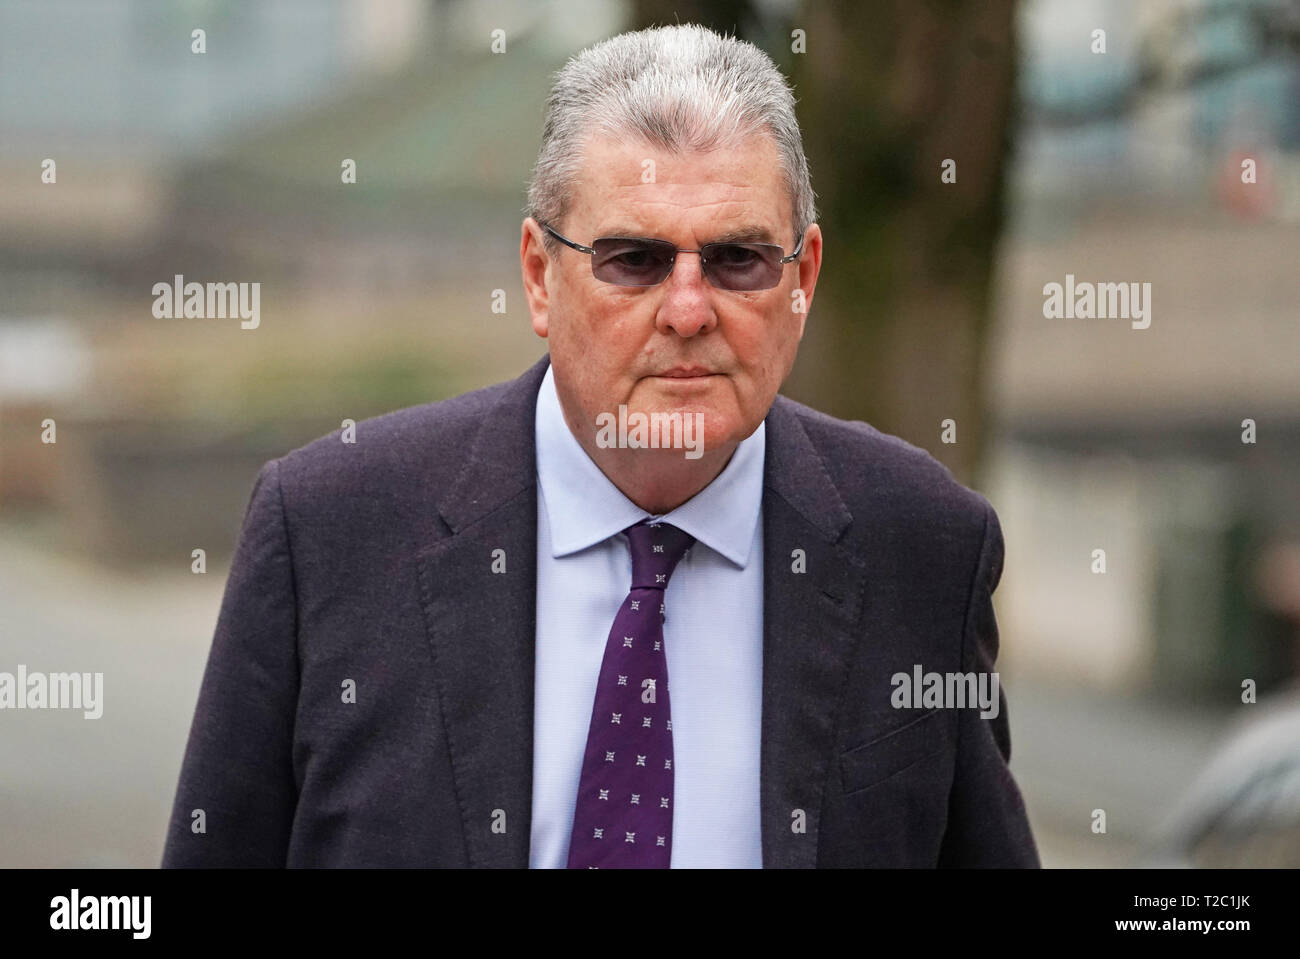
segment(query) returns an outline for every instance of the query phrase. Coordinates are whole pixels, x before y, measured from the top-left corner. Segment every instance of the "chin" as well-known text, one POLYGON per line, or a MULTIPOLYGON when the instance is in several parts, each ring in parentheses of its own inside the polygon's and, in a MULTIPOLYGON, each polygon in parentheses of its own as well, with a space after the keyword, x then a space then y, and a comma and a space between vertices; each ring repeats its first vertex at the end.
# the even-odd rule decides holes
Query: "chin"
POLYGON ((722 447, 739 442, 742 438, 742 425, 736 415, 730 411, 702 410, 703 414, 702 428, 703 448, 704 452, 712 452, 722 447))

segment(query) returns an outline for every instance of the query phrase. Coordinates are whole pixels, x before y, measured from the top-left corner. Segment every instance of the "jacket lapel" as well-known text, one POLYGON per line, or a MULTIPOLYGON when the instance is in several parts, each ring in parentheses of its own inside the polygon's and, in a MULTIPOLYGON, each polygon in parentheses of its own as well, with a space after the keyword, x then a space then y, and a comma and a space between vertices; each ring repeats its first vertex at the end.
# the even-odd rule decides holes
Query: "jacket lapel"
POLYGON ((421 596, 466 843, 469 866, 527 868, 529 860, 532 792, 537 508, 534 423, 536 395, 550 359, 545 356, 521 376, 504 387, 492 408, 485 409, 463 470, 438 507, 448 529, 444 536, 418 554, 421 596))
POLYGON ((864 593, 865 575, 863 562, 836 543, 851 517, 789 400, 778 394, 767 418, 763 511, 764 561, 763 675, 760 777, 763 868, 811 868, 817 865, 821 803, 834 747, 838 715, 864 593), (800 554, 806 564, 806 572, 795 572, 800 554))
MULTIPOLYGON (((536 589, 537 502, 534 425, 536 395, 550 359, 545 356, 503 389, 483 416, 464 468, 438 508, 448 530, 416 556, 422 600, 470 867, 528 867, 531 829, 536 589)), ((778 395, 767 417, 763 504, 764 540, 763 681, 760 794, 763 867, 814 867, 817 863, 821 801, 832 755, 837 717, 866 583, 862 561, 836 543, 851 517, 788 400, 778 395), (794 572, 795 550, 802 550, 806 572, 794 572)))

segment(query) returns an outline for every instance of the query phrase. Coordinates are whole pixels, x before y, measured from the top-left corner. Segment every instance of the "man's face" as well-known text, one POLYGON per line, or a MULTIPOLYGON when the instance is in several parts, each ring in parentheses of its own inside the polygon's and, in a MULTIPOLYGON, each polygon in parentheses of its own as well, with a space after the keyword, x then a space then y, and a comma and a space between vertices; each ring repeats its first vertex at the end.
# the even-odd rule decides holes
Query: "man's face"
MULTIPOLYGON (((626 403, 629 413, 702 413, 705 452, 737 444, 758 428, 793 365, 820 264, 821 242, 817 225, 809 227, 800 260, 786 265, 776 288, 742 293, 713 287, 702 274, 699 254, 679 253, 670 276, 656 287, 620 287, 594 278, 590 256, 562 246, 552 261, 543 259, 540 228, 532 218, 525 221, 522 250, 525 283, 535 331, 548 340, 557 391, 571 426, 581 439, 594 436, 599 413, 616 413, 626 403), (701 367, 710 375, 671 378, 662 374, 677 367, 701 367)), ((781 176, 777 148, 768 136, 753 136, 738 148, 683 155, 662 152, 637 141, 597 140, 587 150, 572 211, 564 223, 551 225, 571 240, 588 246, 597 237, 617 235, 664 239, 691 251, 741 228, 756 228, 788 254, 796 244, 790 201, 781 176)))

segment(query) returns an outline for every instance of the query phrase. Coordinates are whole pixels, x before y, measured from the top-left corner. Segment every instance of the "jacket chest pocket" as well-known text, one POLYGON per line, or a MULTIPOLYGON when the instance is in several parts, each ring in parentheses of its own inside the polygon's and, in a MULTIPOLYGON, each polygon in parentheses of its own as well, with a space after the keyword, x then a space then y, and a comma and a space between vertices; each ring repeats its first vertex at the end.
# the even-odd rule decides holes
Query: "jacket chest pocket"
POLYGON ((943 750, 946 737, 940 709, 932 709, 915 719, 881 737, 850 749, 840 754, 840 762, 843 792, 848 795, 870 787, 943 750))

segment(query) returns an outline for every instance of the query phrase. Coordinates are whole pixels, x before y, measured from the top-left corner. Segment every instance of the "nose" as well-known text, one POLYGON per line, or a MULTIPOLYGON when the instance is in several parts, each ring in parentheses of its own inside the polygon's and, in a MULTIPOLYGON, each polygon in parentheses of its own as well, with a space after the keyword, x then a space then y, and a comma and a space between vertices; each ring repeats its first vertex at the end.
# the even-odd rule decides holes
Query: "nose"
POLYGON ((711 300, 711 288, 702 271, 701 256, 696 252, 679 251, 672 270, 662 285, 664 296, 656 318, 656 325, 662 333, 671 330, 684 337, 694 336, 716 326, 717 320, 711 300))

